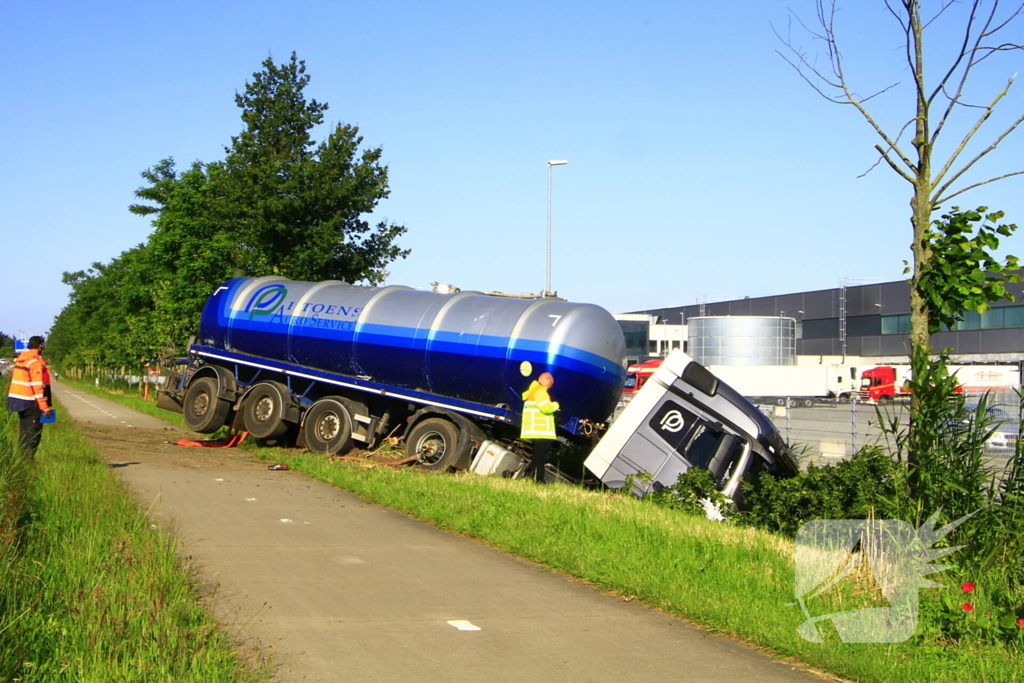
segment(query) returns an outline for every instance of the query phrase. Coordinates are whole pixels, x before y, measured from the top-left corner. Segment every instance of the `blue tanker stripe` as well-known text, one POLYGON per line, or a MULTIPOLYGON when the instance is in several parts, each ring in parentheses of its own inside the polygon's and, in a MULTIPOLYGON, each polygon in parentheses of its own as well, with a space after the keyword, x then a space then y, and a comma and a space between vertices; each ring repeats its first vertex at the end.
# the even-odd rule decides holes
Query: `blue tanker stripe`
MULTIPOLYGON (((561 366, 614 384, 625 376, 625 370, 616 363, 596 354, 566 345, 556 345, 554 354, 548 341, 479 335, 469 335, 444 331, 434 332, 432 340, 425 337, 426 330, 406 327, 356 323, 356 332, 302 325, 291 328, 293 342, 307 337, 349 344, 358 335, 357 343, 411 350, 425 350, 429 346, 432 351, 471 357, 504 359, 511 344, 513 358, 556 367, 561 366)), ((233 318, 229 327, 286 335, 292 316, 286 316, 276 323, 255 319, 250 321, 242 317, 233 318)))
POLYGON ((191 353, 201 356, 233 361, 243 365, 275 369, 290 375, 312 378, 365 391, 411 400, 420 403, 448 407, 454 410, 471 413, 500 420, 506 420, 510 411, 485 404, 450 398, 427 392, 403 389, 340 374, 268 359, 194 345, 190 349, 191 353))
MULTIPOLYGON (((467 335, 452 332, 438 331, 429 346, 432 350, 463 355, 504 358, 510 345, 517 358, 522 354, 528 354, 534 358, 548 362, 550 342, 541 340, 521 339, 511 340, 507 337, 475 335, 469 337, 473 342, 467 342, 467 335)), ((596 354, 566 345, 557 345, 554 357, 571 360, 575 370, 594 376, 601 376, 607 373, 623 378, 626 372, 620 365, 596 354)), ((387 344, 406 348, 425 349, 426 343, 413 344, 414 328, 364 324, 359 326, 360 342, 367 333, 387 344), (404 339, 404 344, 394 344, 394 339, 404 339)))

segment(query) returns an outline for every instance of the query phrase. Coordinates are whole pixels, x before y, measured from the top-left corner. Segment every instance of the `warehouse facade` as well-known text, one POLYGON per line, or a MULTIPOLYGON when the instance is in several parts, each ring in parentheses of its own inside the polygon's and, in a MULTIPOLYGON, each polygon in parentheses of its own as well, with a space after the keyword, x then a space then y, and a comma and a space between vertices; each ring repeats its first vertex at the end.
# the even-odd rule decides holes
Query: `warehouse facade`
MULTIPOLYGON (((910 284, 905 281, 843 287, 799 293, 636 311, 629 316, 647 315, 656 326, 665 325, 679 326, 696 317, 719 316, 775 316, 795 319, 796 355, 849 356, 870 357, 897 363, 908 355, 910 324, 910 284)), ((1024 284, 1011 284, 1006 287, 1016 298, 1015 302, 1005 300, 997 303, 984 314, 966 312, 964 320, 953 328, 934 334, 931 346, 936 349, 951 348, 955 357, 964 362, 1024 362, 1024 284)), ((662 351, 654 348, 657 332, 649 334, 649 353, 662 351)))

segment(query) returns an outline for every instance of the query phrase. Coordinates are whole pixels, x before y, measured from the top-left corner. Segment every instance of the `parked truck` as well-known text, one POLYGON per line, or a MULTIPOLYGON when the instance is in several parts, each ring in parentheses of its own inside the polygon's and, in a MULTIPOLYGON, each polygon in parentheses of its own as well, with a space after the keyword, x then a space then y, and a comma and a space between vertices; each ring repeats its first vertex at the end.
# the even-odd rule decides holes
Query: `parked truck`
MULTIPOLYGON (((955 375, 959 383, 955 392, 970 394, 981 394, 991 391, 1007 391, 1020 387, 1020 368, 1015 365, 977 365, 952 365, 947 367, 950 373, 955 375)), ((876 403, 909 398, 911 392, 908 384, 912 376, 911 367, 907 365, 887 365, 870 368, 862 372, 860 397, 863 402, 876 403)))
POLYGON ((787 399, 795 399, 799 404, 811 405, 818 399, 852 400, 857 397, 860 389, 858 367, 851 365, 718 365, 708 367, 715 375, 745 396, 759 402, 781 403, 787 399))
POLYGON ((628 365, 626 377, 622 393, 626 402, 641 389, 645 382, 651 378, 657 369, 662 363, 664 359, 658 358, 646 360, 642 362, 628 365))
MULTIPOLYGON (((219 287, 205 304, 198 333, 160 391, 159 406, 182 413, 191 430, 208 434, 237 419, 256 438, 277 439, 293 436, 313 453, 341 454, 356 445, 371 449, 389 434, 403 438, 406 453, 426 469, 442 471, 468 469, 481 473, 507 473, 519 469, 531 450, 519 440, 524 390, 544 371, 557 378, 552 393, 561 407, 556 420, 560 440, 593 444, 602 434, 624 386, 626 348, 621 329, 607 310, 550 297, 531 299, 497 297, 474 292, 442 293, 399 287, 359 287, 333 281, 315 283, 266 277, 234 279, 219 287)), ((743 424, 742 434, 783 447, 778 434, 754 407, 720 383, 710 394, 688 399, 716 424, 743 424)), ((689 446, 675 445, 666 458, 685 458, 689 446)), ((760 460, 747 458, 740 468, 755 467, 760 460)), ((764 460, 761 445, 751 451, 764 460)), ((705 448, 705 440, 697 440, 692 447, 705 448)))
MULTIPOLYGON (((817 399, 855 400, 860 394, 860 376, 857 365, 722 365, 708 366, 708 370, 743 396, 757 403, 769 403, 783 405, 787 399, 795 399, 799 404, 812 405, 817 399)), ((623 405, 629 402, 662 363, 661 358, 628 367, 623 396, 623 405)))

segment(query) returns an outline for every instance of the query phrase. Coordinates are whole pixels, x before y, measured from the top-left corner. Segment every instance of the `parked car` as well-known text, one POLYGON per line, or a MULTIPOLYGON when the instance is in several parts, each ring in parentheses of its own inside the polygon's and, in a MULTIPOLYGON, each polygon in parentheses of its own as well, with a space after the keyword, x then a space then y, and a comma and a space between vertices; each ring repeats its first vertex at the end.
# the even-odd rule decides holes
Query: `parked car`
MULTIPOLYGON (((992 431, 985 443, 986 448, 997 449, 1014 449, 1020 437, 1020 426, 1019 419, 1000 406, 986 406, 986 412, 988 427, 992 431)), ((964 405, 965 415, 963 422, 949 425, 951 433, 966 433, 978 418, 979 405, 975 404, 964 405)))

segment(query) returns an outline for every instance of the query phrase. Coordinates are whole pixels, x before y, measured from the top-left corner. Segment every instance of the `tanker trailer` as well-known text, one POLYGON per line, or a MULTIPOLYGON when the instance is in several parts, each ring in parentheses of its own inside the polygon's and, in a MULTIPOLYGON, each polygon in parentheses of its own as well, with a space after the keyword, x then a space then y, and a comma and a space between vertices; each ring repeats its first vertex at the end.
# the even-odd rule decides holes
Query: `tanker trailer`
POLYGON ((475 292, 444 294, 398 286, 380 288, 353 286, 339 281, 301 282, 272 277, 230 279, 213 293, 203 309, 198 335, 190 341, 189 354, 165 385, 158 405, 182 413, 191 430, 210 434, 239 415, 247 431, 257 438, 278 439, 292 433, 313 452, 340 455, 356 444, 369 449, 390 433, 404 434, 405 449, 429 470, 467 469, 477 448, 487 440, 509 445, 518 438, 525 388, 544 371, 557 378, 552 394, 562 407, 556 418, 561 437, 582 441, 612 414, 625 380, 625 342, 619 325, 604 308, 550 297, 531 299, 497 297, 475 292))

